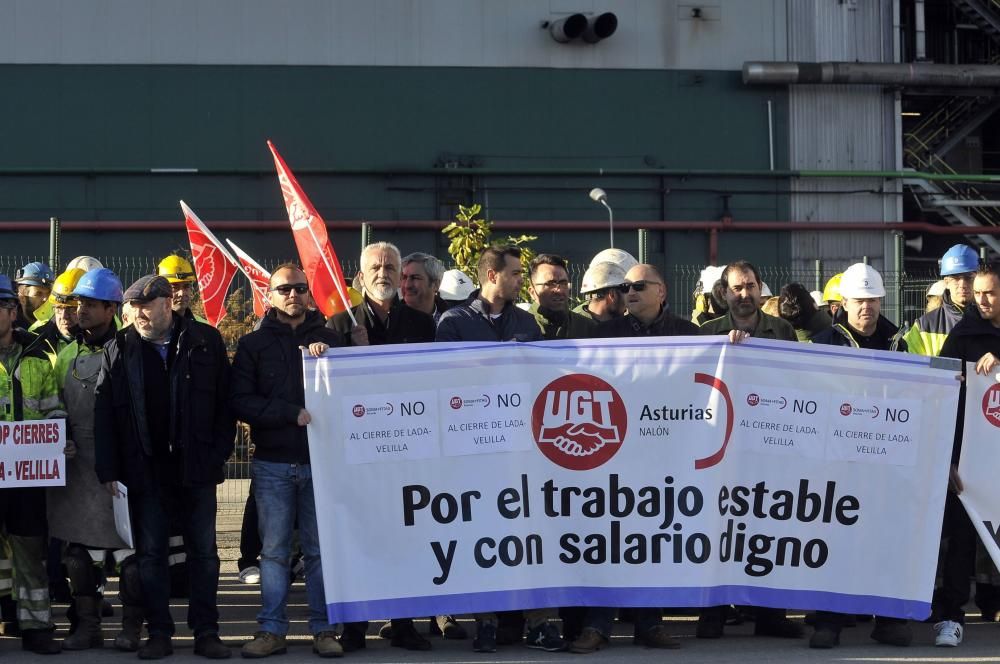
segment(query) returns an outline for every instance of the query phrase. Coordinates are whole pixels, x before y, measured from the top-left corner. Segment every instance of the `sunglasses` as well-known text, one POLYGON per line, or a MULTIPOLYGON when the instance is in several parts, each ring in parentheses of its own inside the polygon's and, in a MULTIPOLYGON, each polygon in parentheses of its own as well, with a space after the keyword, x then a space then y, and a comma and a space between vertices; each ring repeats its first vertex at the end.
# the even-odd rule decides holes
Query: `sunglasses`
POLYGON ((626 293, 631 289, 638 293, 644 291, 651 285, 661 285, 661 282, 642 280, 632 282, 627 282, 621 286, 621 292, 626 293))
POLYGON ((275 291, 286 297, 293 291, 297 294, 302 295, 308 292, 308 285, 304 283, 298 283, 294 284, 283 284, 270 289, 271 291, 275 291))

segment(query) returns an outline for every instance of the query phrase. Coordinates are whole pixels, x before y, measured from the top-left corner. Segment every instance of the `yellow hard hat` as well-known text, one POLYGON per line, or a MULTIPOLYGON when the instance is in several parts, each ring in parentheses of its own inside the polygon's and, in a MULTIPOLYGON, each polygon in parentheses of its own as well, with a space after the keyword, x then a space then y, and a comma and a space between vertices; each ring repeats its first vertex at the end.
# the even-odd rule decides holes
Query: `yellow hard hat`
POLYGON ((823 291, 822 298, 824 302, 838 302, 842 300, 840 289, 841 280, 843 276, 843 273, 839 273, 829 279, 823 291))
POLYGON ((79 301, 77 297, 72 294, 77 284, 86 272, 82 269, 78 268, 71 268, 59 275, 55 280, 49 297, 49 301, 52 306, 63 308, 76 307, 79 301))
POLYGON ((194 267, 187 260, 180 256, 174 255, 170 255, 163 259, 158 266, 158 275, 166 278, 169 283, 191 283, 196 281, 196 277, 194 267))

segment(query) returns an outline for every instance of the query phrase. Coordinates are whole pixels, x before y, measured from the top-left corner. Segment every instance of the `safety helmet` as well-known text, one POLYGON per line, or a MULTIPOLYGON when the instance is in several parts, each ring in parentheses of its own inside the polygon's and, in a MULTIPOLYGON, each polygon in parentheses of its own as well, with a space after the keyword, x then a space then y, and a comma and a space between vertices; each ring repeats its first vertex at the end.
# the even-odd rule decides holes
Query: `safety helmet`
POLYGON ((925 296, 928 298, 933 296, 942 297, 946 288, 943 280, 938 280, 929 286, 925 296))
POLYGON ((941 259, 940 276, 946 276, 974 272, 979 269, 979 256, 971 247, 961 244, 957 244, 948 249, 941 259))
POLYGON ((123 296, 123 288, 121 282, 111 269, 104 268, 96 268, 87 272, 81 277, 73 291, 74 296, 83 297, 122 304, 123 296))
POLYGON ((67 270, 75 268, 81 269, 85 273, 93 269, 104 267, 102 263, 97 259, 90 256, 82 255, 74 258, 67 265, 67 270))
POLYGON ((824 288, 822 295, 822 300, 827 303, 832 302, 837 302, 841 301, 841 281, 844 273, 838 273, 828 280, 824 288))
POLYGON ((611 262, 617 264, 626 272, 639 263, 630 253, 623 250, 615 248, 608 248, 597 253, 590 263, 590 267, 602 262, 611 262))
POLYGON ((5 275, 0 274, 0 300, 4 299, 7 300, 17 300, 18 298, 10 278, 5 275))
POLYGON ((41 262, 35 261, 27 264, 16 272, 14 283, 20 285, 30 285, 46 287, 51 287, 54 279, 54 274, 49 266, 41 262))
POLYGON ((624 284, 626 272, 618 265, 609 261, 604 261, 593 265, 587 269, 583 276, 580 289, 580 293, 585 295, 592 292, 624 284))
POLYGON ((823 306, 825 303, 823 299, 823 292, 816 290, 814 290, 809 292, 816 306, 819 307, 823 306))
POLYGON ((54 307, 65 308, 77 306, 78 300, 73 292, 78 282, 85 273, 85 271, 79 268, 70 268, 56 278, 49 297, 49 301, 54 307))
POLYGON ((191 283, 196 281, 196 277, 194 267, 187 260, 180 256, 174 255, 170 255, 163 259, 158 266, 158 275, 166 278, 171 284, 176 283, 191 283))
POLYGON ((766 282, 761 281, 761 296, 769 298, 769 297, 773 297, 773 293, 766 282))
POLYGON ((444 273, 439 289, 439 296, 446 301, 459 302, 466 300, 475 289, 475 287, 470 277, 460 270, 456 269, 451 269, 444 273))
POLYGON ((721 279, 725 266, 707 266, 700 271, 699 282, 695 291, 705 294, 710 293, 716 282, 721 279))
POLYGON ((880 298, 885 296, 885 290, 882 277, 872 266, 862 263, 857 263, 850 266, 842 275, 840 286, 840 293, 843 299, 850 298, 862 299, 869 298, 880 298))

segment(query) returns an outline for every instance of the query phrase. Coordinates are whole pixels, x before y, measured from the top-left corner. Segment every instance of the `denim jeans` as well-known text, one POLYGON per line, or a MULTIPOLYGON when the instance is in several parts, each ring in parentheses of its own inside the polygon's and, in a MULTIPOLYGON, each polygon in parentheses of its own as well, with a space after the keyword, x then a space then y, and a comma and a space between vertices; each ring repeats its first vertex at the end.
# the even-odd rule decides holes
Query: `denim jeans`
POLYGON ((299 536, 305 569, 305 579, 309 612, 309 629, 313 635, 333 629, 328 621, 323 581, 311 470, 309 465, 270 462, 254 459, 252 464, 254 491, 258 514, 259 532, 262 545, 260 559, 262 608, 257 618, 261 630, 284 636, 289 629, 286 607, 290 581, 290 561, 293 526, 298 516, 299 536))
POLYGON ((190 588, 187 624, 197 636, 219 632, 217 598, 220 563, 216 543, 216 513, 217 509, 216 486, 186 487, 181 485, 179 457, 166 458, 146 459, 143 471, 145 482, 130 489, 129 500, 145 609, 149 633, 173 636, 175 627, 169 610, 170 590, 170 575, 168 563, 169 539, 178 532, 183 535, 190 588))

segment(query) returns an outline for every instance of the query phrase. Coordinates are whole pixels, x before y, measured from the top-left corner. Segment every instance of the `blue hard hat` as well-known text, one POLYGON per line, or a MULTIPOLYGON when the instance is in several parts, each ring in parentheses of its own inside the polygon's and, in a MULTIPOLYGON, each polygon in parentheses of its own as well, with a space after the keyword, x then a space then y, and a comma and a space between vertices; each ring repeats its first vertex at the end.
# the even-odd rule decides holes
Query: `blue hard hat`
POLYGON ((96 268, 89 271, 82 276, 74 289, 72 295, 110 302, 122 303, 123 297, 123 290, 121 282, 111 269, 105 268, 96 268))
POLYGON ((940 275, 945 276, 974 272, 979 269, 979 258, 977 253, 971 247, 961 244, 953 246, 946 251, 942 258, 941 262, 940 275))
POLYGON ((50 267, 42 262, 35 261, 27 264, 16 272, 14 282, 19 285, 29 285, 51 287, 55 277, 50 267))
POLYGON ((0 275, 0 299, 17 299, 17 296, 10 278, 5 275, 0 275))

